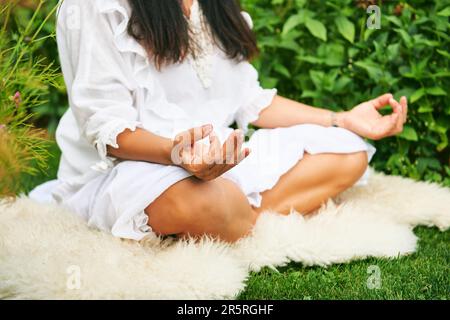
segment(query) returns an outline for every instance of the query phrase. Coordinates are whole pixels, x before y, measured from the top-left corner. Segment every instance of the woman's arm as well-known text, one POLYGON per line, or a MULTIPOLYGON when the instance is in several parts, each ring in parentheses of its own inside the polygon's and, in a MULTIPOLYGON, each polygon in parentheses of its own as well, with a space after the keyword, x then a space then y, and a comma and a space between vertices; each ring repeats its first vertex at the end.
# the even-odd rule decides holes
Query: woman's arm
MULTIPOLYGON (((269 128, 288 127, 300 124, 316 124, 328 127, 333 125, 332 119, 333 121, 332 113, 328 110, 314 107, 297 102, 277 95, 270 106, 262 111, 258 120, 251 124, 261 128, 269 128)), ((339 118, 341 117, 339 113, 339 118)))
POLYGON ((407 119, 407 114, 408 106, 406 97, 401 98, 400 103, 395 100, 391 94, 386 94, 375 99, 363 103, 355 107, 350 111, 336 113, 329 110, 309 106, 280 96, 276 96, 271 105, 263 110, 260 114, 260 118, 251 124, 261 128, 268 128, 287 127, 300 124, 315 124, 325 126, 337 126, 347 129, 367 138, 376 140, 395 135, 403 131, 403 125, 407 119), (392 107, 393 113, 384 117, 377 111, 388 105, 392 107))
POLYGON ((163 138, 143 129, 138 128, 136 131, 127 130, 121 133, 117 138, 117 143, 120 148, 114 148, 108 145, 108 155, 124 160, 142 161, 162 164, 167 165, 172 165, 173 163, 171 158, 171 154, 173 146, 173 142, 171 139, 163 138))
POLYGON ((247 148, 242 149, 244 140, 243 132, 239 130, 234 131, 222 146, 211 125, 206 125, 201 127, 195 128, 178 134, 173 140, 158 136, 145 130, 139 128, 135 131, 127 130, 118 135, 117 140, 118 149, 108 145, 108 155, 124 160, 138 161, 142 161, 166 165, 176 165, 183 168, 194 176, 202 180, 209 181, 219 177, 237 165, 249 155, 250 150, 247 148), (207 137, 209 137, 210 145, 204 148, 196 143, 207 137))

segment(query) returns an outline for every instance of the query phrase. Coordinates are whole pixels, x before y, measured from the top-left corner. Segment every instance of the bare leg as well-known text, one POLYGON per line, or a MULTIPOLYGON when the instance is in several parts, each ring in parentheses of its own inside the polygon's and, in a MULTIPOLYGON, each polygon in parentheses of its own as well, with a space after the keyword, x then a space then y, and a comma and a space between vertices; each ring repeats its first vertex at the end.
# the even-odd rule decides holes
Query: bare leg
POLYGON ((226 179, 221 178, 208 182, 201 181, 196 178, 190 178, 179 182, 167 190, 145 210, 149 218, 149 224, 156 233, 162 235, 173 235, 198 237, 208 235, 229 242, 233 242, 247 235, 253 227, 259 214, 263 211, 270 209, 283 214, 289 214, 292 207, 301 213, 309 213, 320 207, 326 200, 337 195, 353 185, 362 175, 367 167, 367 156, 366 152, 343 155, 332 154, 307 155, 294 167, 281 178, 274 188, 263 193, 262 207, 255 209, 251 208, 250 204, 238 186, 226 179))
POLYGON ((283 214, 289 214, 292 208, 301 213, 305 214, 310 213, 319 208, 323 203, 354 185, 363 174, 367 167, 368 160, 366 151, 352 154, 325 154, 313 155, 305 154, 304 158, 294 167, 284 175, 280 179, 274 188, 263 193, 262 207, 257 208, 257 212, 261 212, 270 209, 283 214))
POLYGON ((226 179, 220 178, 207 182, 192 177, 179 182, 167 190, 145 210, 149 218, 149 224, 156 233, 162 235, 173 235, 199 237, 206 235, 226 241, 233 242, 245 236, 252 230, 258 215, 251 207, 242 191, 232 182, 226 179))

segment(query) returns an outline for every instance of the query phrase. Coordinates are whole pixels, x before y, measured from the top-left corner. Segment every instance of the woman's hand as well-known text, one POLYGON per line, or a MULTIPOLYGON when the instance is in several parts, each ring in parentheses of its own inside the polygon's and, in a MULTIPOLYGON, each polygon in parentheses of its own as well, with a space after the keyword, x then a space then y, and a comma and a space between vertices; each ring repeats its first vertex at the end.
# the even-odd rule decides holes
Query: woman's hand
POLYGON ((350 111, 338 114, 337 118, 337 122, 339 126, 352 131, 361 136, 374 140, 379 140, 383 138, 396 135, 402 132, 404 123, 406 123, 407 119, 408 105, 406 96, 401 98, 400 103, 395 100, 391 94, 386 94, 373 100, 361 104, 357 106, 350 111), (390 105, 393 109, 393 113, 389 115, 383 116, 377 111, 388 105, 390 105))
POLYGON ((244 138, 242 131, 238 130, 234 131, 222 146, 211 125, 207 125, 199 128, 195 128, 179 134, 174 139, 172 151, 172 162, 188 171, 201 180, 208 181, 216 179, 237 165, 249 155, 251 151, 247 148, 241 151, 244 138), (209 136, 210 145, 201 144, 197 142, 209 136))

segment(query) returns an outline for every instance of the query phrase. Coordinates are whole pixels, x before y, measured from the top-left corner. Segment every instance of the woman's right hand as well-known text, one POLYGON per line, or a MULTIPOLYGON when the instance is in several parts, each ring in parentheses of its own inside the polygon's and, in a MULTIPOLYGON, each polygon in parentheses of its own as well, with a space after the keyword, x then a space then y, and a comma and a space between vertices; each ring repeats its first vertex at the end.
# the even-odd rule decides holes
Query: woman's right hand
POLYGON ((246 148, 242 151, 242 145, 244 142, 244 136, 241 130, 235 130, 229 137, 226 142, 222 145, 213 130, 212 124, 201 127, 192 129, 177 135, 174 140, 171 157, 174 164, 183 168, 198 178, 205 181, 210 181, 219 177, 237 165, 250 154, 250 149, 246 148), (210 145, 201 144, 197 142, 209 136, 210 145))

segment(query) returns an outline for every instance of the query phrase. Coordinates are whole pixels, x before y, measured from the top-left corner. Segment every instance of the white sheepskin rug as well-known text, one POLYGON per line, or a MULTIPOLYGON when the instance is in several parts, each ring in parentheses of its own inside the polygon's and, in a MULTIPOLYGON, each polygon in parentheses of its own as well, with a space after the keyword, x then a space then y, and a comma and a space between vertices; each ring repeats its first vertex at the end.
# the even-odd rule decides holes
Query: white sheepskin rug
POLYGON ((307 218, 295 213, 285 217, 268 211, 260 217, 251 236, 231 246, 205 239, 200 242, 149 240, 139 243, 117 239, 106 233, 90 229, 74 215, 59 206, 38 204, 24 197, 12 202, 0 202, 0 299, 234 299, 244 288, 250 271, 257 271, 266 266, 273 268, 295 261, 308 265, 326 266, 369 257, 394 258, 412 253, 416 250, 417 240, 412 228, 417 225, 436 226, 445 231, 450 226, 450 190, 431 184, 415 182, 405 178, 385 176, 377 173, 372 175, 368 187, 354 187, 323 207, 317 215, 307 218))

